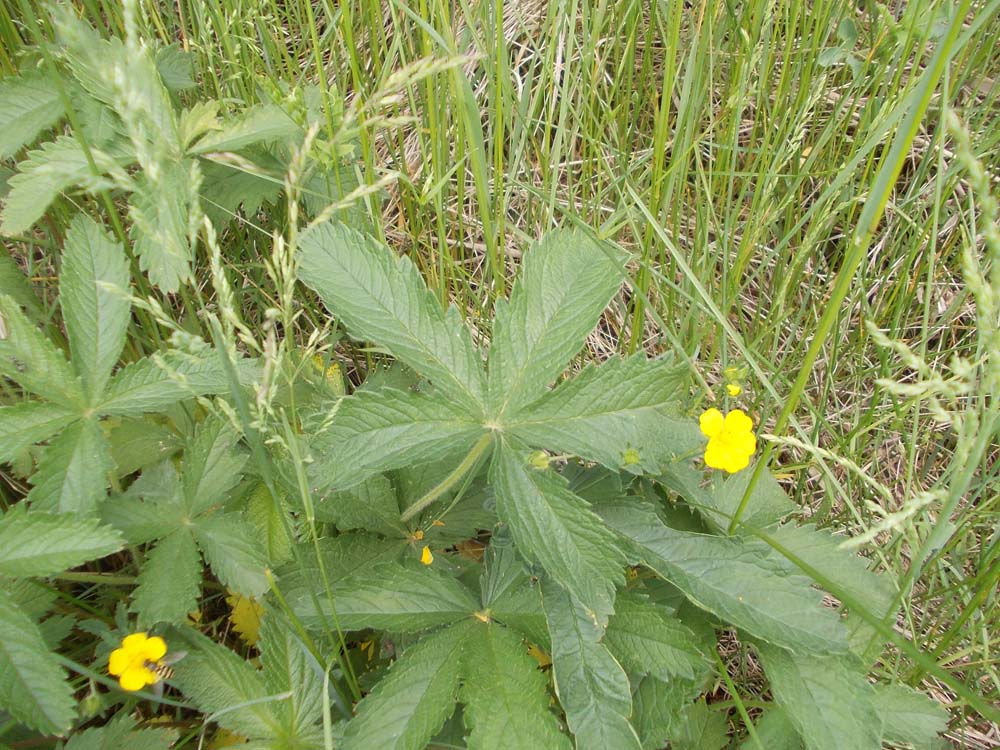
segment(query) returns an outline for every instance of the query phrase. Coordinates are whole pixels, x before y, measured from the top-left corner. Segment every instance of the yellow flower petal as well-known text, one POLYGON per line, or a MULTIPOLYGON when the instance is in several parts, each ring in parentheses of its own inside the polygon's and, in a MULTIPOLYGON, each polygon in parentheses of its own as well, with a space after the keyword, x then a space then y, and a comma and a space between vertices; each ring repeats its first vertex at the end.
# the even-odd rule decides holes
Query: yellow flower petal
POLYGON ((131 691, 137 691, 142 689, 147 684, 151 684, 147 679, 147 673, 153 675, 150 671, 140 666, 141 667, 131 667, 122 674, 119 680, 121 686, 124 690, 131 691))
POLYGON ((111 652, 109 659, 108 672, 114 676, 119 676, 123 674, 131 662, 131 658, 128 652, 122 647, 111 652))
POLYGON ((756 437, 751 433, 734 436, 731 439, 734 449, 748 456, 752 455, 756 449, 756 437))
POLYGON ((752 431, 753 427, 752 420, 741 409, 734 409, 727 414, 724 421, 725 431, 733 433, 748 432, 752 431))
POLYGON ((726 386, 727 393, 732 397, 736 397, 740 395, 742 391, 742 389, 740 385, 736 383, 728 383, 726 386))
POLYGON ((749 454, 730 453, 727 460, 724 470, 731 474, 740 471, 748 466, 749 462, 749 454))
POLYGON ((709 442, 704 454, 704 461, 709 468, 722 469, 726 466, 727 452, 725 448, 725 444, 717 438, 712 438, 709 442))
POLYGON ((146 632, 139 632, 126 636, 122 641, 122 650, 131 651, 141 648, 148 639, 146 632))
POLYGON ((699 422, 702 433, 710 438, 720 434, 724 428, 725 424, 724 418, 721 412, 715 408, 710 408, 701 415, 699 422))
POLYGON ((167 646, 163 638, 156 636, 147 640, 144 647, 143 657, 150 661, 157 661, 163 658, 167 651, 167 646))
POLYGON ((422 550, 420 560, 421 564, 428 565, 432 564, 434 558, 428 546, 425 545, 422 550))

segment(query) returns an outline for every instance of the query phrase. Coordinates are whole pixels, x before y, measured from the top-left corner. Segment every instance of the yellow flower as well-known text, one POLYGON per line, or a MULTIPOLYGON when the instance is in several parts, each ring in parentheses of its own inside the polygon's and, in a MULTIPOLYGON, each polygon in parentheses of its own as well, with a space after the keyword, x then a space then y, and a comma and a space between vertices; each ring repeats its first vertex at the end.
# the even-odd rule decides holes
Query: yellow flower
POLYGON ((167 645, 161 637, 148 637, 144 631, 127 636, 122 640, 121 647, 111 652, 109 659, 108 670, 111 675, 119 677, 120 686, 126 691, 139 691, 147 685, 152 685, 158 682, 160 678, 154 670, 161 666, 160 661, 167 653, 167 645))
POLYGON ((425 545, 422 550, 420 560, 421 564, 428 565, 432 564, 434 558, 429 548, 429 546, 425 545))
POLYGON ((705 464, 712 468, 722 469, 729 473, 735 473, 747 467, 751 456, 756 451, 756 439, 752 432, 753 426, 751 419, 741 410, 737 409, 730 412, 724 417, 718 409, 710 408, 700 416, 700 426, 702 433, 709 438, 704 455, 705 464))
POLYGON ((730 382, 726 386, 727 391, 730 397, 735 397, 741 394, 742 390, 741 386, 737 383, 730 382))

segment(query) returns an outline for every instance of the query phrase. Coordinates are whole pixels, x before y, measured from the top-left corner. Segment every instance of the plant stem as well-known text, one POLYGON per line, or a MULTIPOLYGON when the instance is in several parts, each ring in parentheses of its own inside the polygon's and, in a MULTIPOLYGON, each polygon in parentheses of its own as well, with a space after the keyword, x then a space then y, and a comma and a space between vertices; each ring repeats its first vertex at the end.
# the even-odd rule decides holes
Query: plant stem
POLYGON ((493 437, 492 432, 487 432, 478 441, 459 465, 441 482, 407 508, 401 515, 401 520, 405 523, 421 512, 457 483, 479 460, 492 443, 493 437))

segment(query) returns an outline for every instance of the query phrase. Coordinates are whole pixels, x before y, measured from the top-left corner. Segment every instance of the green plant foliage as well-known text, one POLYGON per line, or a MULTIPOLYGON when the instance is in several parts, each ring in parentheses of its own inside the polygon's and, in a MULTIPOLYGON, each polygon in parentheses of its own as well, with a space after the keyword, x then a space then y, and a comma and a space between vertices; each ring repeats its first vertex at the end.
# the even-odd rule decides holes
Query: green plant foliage
MULTIPOLYGON (((529 250, 509 302, 498 301, 490 354, 480 356, 454 308, 443 312, 408 261, 353 230, 331 223, 310 229, 300 237, 300 277, 316 291, 351 335, 387 351, 430 383, 417 391, 378 386, 338 399, 326 428, 311 439, 313 485, 330 490, 328 518, 347 534, 328 541, 329 587, 295 584, 295 609, 308 627, 338 626, 426 636, 408 650, 363 705, 345 736, 377 746, 389 736, 375 718, 408 691, 441 690, 432 709, 418 700, 392 721, 404 747, 420 747, 443 725, 453 701, 470 699, 466 717, 476 727, 476 692, 457 688, 460 675, 446 657, 470 646, 495 649, 494 641, 467 635, 469 616, 503 624, 552 649, 553 688, 578 748, 640 748, 669 740, 679 747, 718 749, 728 741, 726 716, 691 701, 711 672, 712 629, 650 593, 621 593, 626 563, 643 566, 672 584, 689 602, 759 642, 779 702, 809 747, 870 746, 881 738, 881 724, 861 669, 846 656, 860 631, 849 630, 795 563, 800 558, 824 570, 837 566, 833 582, 853 607, 884 612, 888 602, 886 586, 827 535, 808 528, 777 526, 792 506, 770 476, 754 486, 742 536, 723 534, 748 485, 740 475, 702 487, 697 474, 679 460, 704 444, 692 420, 681 417, 676 403, 684 389, 684 372, 670 357, 614 359, 553 385, 594 325, 622 279, 619 252, 578 232, 554 232, 529 250), (443 504, 459 484, 479 486, 484 480, 502 525, 492 533, 513 542, 516 553, 492 554, 482 571, 482 610, 451 571, 422 567, 403 550, 417 543, 406 522, 417 514, 443 504), (405 467, 448 463, 454 468, 411 498, 393 492, 405 467), (564 477, 545 451, 603 465, 606 475, 568 468, 564 477), (805 716, 823 713, 832 745, 810 738, 805 716), (825 666, 833 671, 828 696, 802 697, 825 666), (674 492, 706 521, 662 504, 662 492, 674 492), (543 579, 544 618, 539 617, 537 594, 525 589, 527 571, 543 579), (361 550, 366 561, 393 560, 352 570, 349 550, 361 550), (638 472, 662 477, 663 485, 634 483, 638 472), (840 699, 861 718, 848 726, 840 699)), ((509 676, 495 664, 494 683, 509 676)))
POLYGON ((127 263, 122 247, 92 220, 81 215, 72 222, 67 238, 64 260, 65 273, 60 277, 60 301, 64 314, 72 360, 67 361, 62 351, 38 330, 10 297, 0 296, 0 312, 8 333, 0 342, 0 373, 45 400, 0 407, 0 460, 10 460, 29 445, 53 438, 45 450, 32 481, 31 499, 36 510, 93 514, 106 493, 112 463, 107 440, 98 423, 102 416, 134 416, 168 407, 183 398, 222 391, 228 387, 217 359, 210 350, 201 357, 178 353, 142 359, 112 373, 124 345, 131 304, 121 296, 128 282, 127 263))
POLYGON ((264 572, 267 561, 260 548, 253 528, 239 512, 226 512, 225 505, 229 492, 239 480, 247 457, 236 448, 237 435, 222 419, 210 419, 201 423, 185 451, 180 475, 169 461, 151 469, 149 481, 138 480, 127 494, 112 498, 101 507, 102 518, 120 530, 131 543, 138 544, 159 540, 148 555, 139 577, 132 604, 141 627, 162 622, 180 623, 195 609, 202 579, 201 553, 217 577, 230 588, 248 596, 258 596, 268 588, 264 572))

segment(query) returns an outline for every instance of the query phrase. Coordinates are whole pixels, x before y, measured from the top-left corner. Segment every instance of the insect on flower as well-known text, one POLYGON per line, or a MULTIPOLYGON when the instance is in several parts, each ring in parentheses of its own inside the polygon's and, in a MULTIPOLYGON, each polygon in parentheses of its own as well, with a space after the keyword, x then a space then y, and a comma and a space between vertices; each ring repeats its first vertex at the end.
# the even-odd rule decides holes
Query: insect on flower
POLYGON ((111 675, 118 677, 120 686, 127 691, 138 691, 149 685, 153 685, 157 694, 162 693, 162 681, 169 679, 174 675, 172 665, 185 656, 187 652, 177 652, 167 658, 167 645, 163 638, 157 636, 149 637, 144 631, 126 636, 122 641, 120 648, 113 650, 109 657, 108 670, 111 675))

